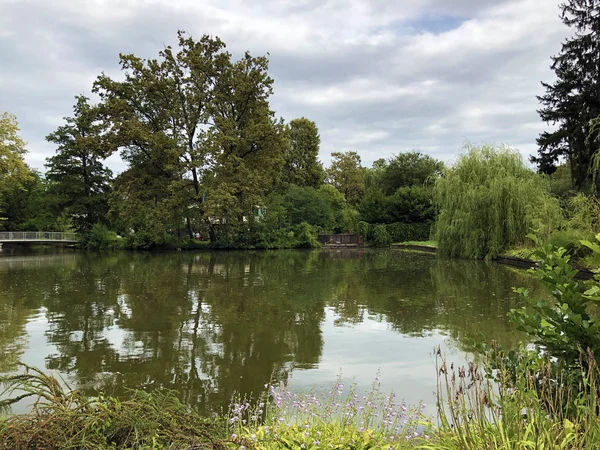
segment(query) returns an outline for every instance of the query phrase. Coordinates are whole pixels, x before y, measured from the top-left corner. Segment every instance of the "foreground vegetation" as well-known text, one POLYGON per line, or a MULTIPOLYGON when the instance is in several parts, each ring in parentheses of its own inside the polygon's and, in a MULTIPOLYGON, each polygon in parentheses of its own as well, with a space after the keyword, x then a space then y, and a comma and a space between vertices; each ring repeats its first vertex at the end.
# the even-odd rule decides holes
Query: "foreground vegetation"
MULTIPOLYGON (((578 281, 568 252, 536 238, 536 251, 540 264, 533 273, 548 287, 549 297, 537 298, 524 289, 517 289, 524 306, 511 311, 512 320, 531 338, 536 348, 505 351, 497 344, 481 345, 479 361, 460 367, 446 361, 440 350, 435 350, 438 381, 437 419, 424 416, 424 404, 411 407, 392 394, 382 393, 378 378, 368 392, 359 392, 355 385, 345 386, 341 379, 329 392, 293 393, 284 386, 266 384, 263 393, 252 399, 234 399, 230 409, 212 418, 202 417, 178 400, 175 392, 150 392, 134 391, 119 399, 103 395, 90 398, 79 392, 66 389, 64 384, 36 369, 27 368, 24 373, 3 379, 2 407, 7 408, 17 401, 36 400, 28 414, 8 416, 0 421, 0 447, 15 449, 103 448, 158 449, 226 448, 269 449, 287 448, 424 449, 520 449, 543 448, 579 449, 596 448, 600 445, 600 422, 598 418, 600 375, 597 356, 593 351, 600 346, 600 325, 596 305, 600 292, 600 275, 589 281, 578 281)), ((581 242, 596 258, 600 255, 600 234, 595 242, 581 242)))

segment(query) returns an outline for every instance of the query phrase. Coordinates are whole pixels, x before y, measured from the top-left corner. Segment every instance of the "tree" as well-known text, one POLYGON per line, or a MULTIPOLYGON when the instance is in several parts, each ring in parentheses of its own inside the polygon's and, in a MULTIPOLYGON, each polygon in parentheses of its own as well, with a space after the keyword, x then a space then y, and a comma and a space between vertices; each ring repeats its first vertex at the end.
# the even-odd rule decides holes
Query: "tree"
POLYGON ((532 161, 537 163, 541 172, 551 174, 560 160, 565 157, 570 164, 573 188, 582 189, 588 184, 591 159, 598 146, 598 137, 590 138, 590 121, 600 114, 600 0, 569 0, 560 5, 562 22, 567 26, 575 28, 575 35, 564 42, 558 56, 552 57, 552 69, 556 74, 557 80, 551 84, 542 83, 546 90, 545 94, 538 97, 543 107, 538 111, 543 122, 556 126, 554 130, 543 132, 537 140, 539 148, 537 157, 532 157, 532 161))
POLYGON ((240 61, 227 63, 215 86, 215 96, 212 109, 214 125, 208 132, 207 148, 210 158, 204 181, 207 194, 205 205, 204 218, 209 223, 211 241, 217 239, 217 229, 235 234, 246 219, 252 220, 254 206, 264 206, 267 195, 280 180, 284 160, 283 153, 285 138, 283 123, 274 119, 274 114, 269 105, 273 81, 268 75, 268 59, 264 57, 253 57, 247 52, 240 61), (217 220, 219 227, 215 226, 217 220))
POLYGON ((121 66, 125 74, 125 81, 116 81, 103 74, 99 77, 93 87, 101 99, 101 113, 109 131, 109 140, 130 165, 116 185, 115 203, 126 226, 137 233, 142 230, 150 236, 181 235, 185 228, 189 236, 202 225, 208 226, 212 240, 217 239, 217 232, 242 224, 256 206, 262 203, 266 194, 280 175, 283 161, 283 124, 274 119, 268 103, 273 81, 268 75, 268 58, 252 57, 248 52, 238 62, 233 62, 222 41, 205 35, 197 42, 180 31, 178 53, 169 46, 159 53, 159 59, 143 60, 133 55, 121 55, 121 66))
POLYGON ((225 44, 218 39, 205 35, 197 42, 180 30, 178 34, 179 51, 175 52, 170 46, 159 52, 159 59, 144 60, 132 54, 120 55, 121 68, 124 73, 124 81, 116 81, 103 74, 95 81, 94 90, 101 98, 101 112, 115 150, 120 150, 122 158, 129 163, 131 172, 126 176, 128 182, 120 185, 125 191, 118 194, 122 201, 127 202, 129 198, 135 198, 131 206, 123 205, 126 211, 140 212, 140 201, 147 216, 142 221, 156 221, 166 209, 162 202, 170 202, 169 208, 177 207, 176 213, 187 226, 187 231, 191 236, 193 217, 200 216, 203 193, 201 186, 203 172, 209 162, 210 156, 207 152, 207 130, 213 123, 212 115, 217 81, 229 63, 230 55, 224 51, 225 44), (173 192, 177 192, 185 201, 171 202, 173 192))
POLYGON ((434 190, 434 199, 440 211, 435 225, 440 253, 444 255, 472 258, 492 258, 510 246, 525 243, 526 235, 533 229, 538 229, 540 233, 547 233, 559 226, 562 215, 557 199, 549 195, 549 187, 546 180, 525 167, 519 152, 505 147, 495 148, 488 145, 480 148, 467 147, 465 153, 460 156, 455 166, 449 169, 444 177, 438 178, 434 190))
POLYGON ((339 152, 332 153, 332 162, 330 167, 327 171, 327 182, 343 194, 349 204, 354 206, 358 204, 363 197, 365 188, 364 184, 365 168, 361 166, 361 159, 357 152, 350 151, 345 153, 339 152))
POLYGON ((19 129, 17 119, 14 115, 5 112, 0 115, 0 227, 3 227, 3 222, 11 219, 8 215, 6 210, 8 198, 25 189, 26 184, 31 181, 33 177, 31 171, 24 161, 24 156, 26 153, 26 144, 19 136, 19 129))
POLYGON ((284 175, 288 184, 293 184, 302 187, 311 187, 318 188, 323 182, 325 176, 323 167, 318 158, 320 146, 320 138, 317 126, 314 122, 304 118, 292 120, 288 127, 288 131, 290 143, 285 155, 284 175))
POLYGON ((381 173, 381 187, 387 195, 393 195, 400 187, 422 186, 429 182, 433 182, 435 177, 439 176, 442 172, 444 167, 443 163, 419 152, 408 152, 396 155, 389 159, 385 164, 381 173))
POLYGON ((104 125, 97 120, 98 114, 97 109, 89 105, 88 100, 85 96, 77 96, 77 101, 73 109, 75 116, 63 118, 67 122, 45 138, 49 141, 58 145, 56 155, 48 159, 46 176, 50 184, 50 190, 57 196, 59 210, 71 216, 76 229, 81 232, 89 231, 95 223, 105 220, 108 210, 108 197, 112 172, 101 162, 101 155, 107 154, 106 143, 102 135, 104 131, 104 125))

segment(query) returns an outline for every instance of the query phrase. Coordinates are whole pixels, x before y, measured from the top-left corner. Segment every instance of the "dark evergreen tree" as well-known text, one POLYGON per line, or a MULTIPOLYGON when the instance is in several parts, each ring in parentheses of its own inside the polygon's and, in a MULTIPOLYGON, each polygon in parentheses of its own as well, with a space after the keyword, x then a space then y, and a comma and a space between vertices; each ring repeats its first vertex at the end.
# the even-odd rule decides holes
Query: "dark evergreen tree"
POLYGON ((51 185, 50 189, 56 196, 60 210, 70 216, 76 229, 81 232, 88 231, 97 222, 105 219, 108 211, 108 196, 110 189, 111 171, 102 164, 102 155, 106 153, 106 143, 102 137, 102 124, 96 120, 97 116, 95 109, 89 105, 88 100, 85 96, 79 96, 74 107, 74 117, 65 118, 66 124, 47 136, 47 140, 58 145, 56 155, 48 159, 46 176, 51 185))
POLYGON ((558 77, 552 84, 542 83, 547 92, 538 98, 543 107, 538 111, 543 121, 556 127, 553 131, 542 132, 537 141, 539 146, 538 156, 531 159, 537 163, 541 172, 552 173, 560 159, 564 158, 570 163, 573 188, 584 189, 591 178, 589 171, 593 153, 598 147, 597 139, 589 139, 590 131, 590 122, 600 114, 600 0, 570 0, 560 5, 562 22, 575 29, 575 35, 564 42, 560 54, 552 58, 552 68, 558 77))

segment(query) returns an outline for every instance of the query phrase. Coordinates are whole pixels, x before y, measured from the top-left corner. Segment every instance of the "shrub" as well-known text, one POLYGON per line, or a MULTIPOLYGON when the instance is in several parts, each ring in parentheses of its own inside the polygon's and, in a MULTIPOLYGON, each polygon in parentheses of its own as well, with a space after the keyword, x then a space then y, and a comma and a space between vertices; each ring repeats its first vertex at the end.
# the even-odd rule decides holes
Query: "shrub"
POLYGON ((589 248, 582 244, 582 240, 588 240, 593 238, 593 234, 587 233, 574 229, 566 229, 564 230, 556 231, 548 237, 548 244, 557 249, 560 248, 564 248, 571 257, 576 258, 582 258, 592 253, 589 248))
POLYGON ((421 241, 425 241, 429 240, 431 232, 431 223, 399 223, 401 222, 387 225, 386 226, 387 231, 390 236, 391 242, 421 241))
MULTIPOLYGON (((568 368, 576 367, 579 362, 581 350, 600 348, 600 321, 596 311, 596 305, 600 291, 597 279, 591 283, 575 279, 577 272, 571 264, 571 257, 565 248, 556 248, 549 244, 545 244, 536 238, 539 248, 536 252, 539 262, 538 268, 532 271, 548 288, 550 296, 546 298, 531 298, 527 289, 522 288, 516 289, 525 305, 521 308, 511 310, 510 314, 513 321, 517 323, 520 330, 526 332, 547 355, 556 359, 559 364, 568 368)), ((600 246, 584 241, 584 245, 590 247, 596 254, 600 254, 600 246)))
POLYGON ((314 227, 306 222, 302 222, 297 228, 295 234, 296 239, 295 248, 315 248, 320 246, 317 237, 317 233, 314 227))
POLYGON ((84 245, 87 250, 113 250, 123 248, 123 241, 115 232, 111 231, 103 224, 98 223, 93 226, 91 230, 85 237, 84 245))
POLYGON ((569 217, 566 226, 569 228, 591 233, 596 232, 600 227, 600 203, 595 197, 589 196, 582 193, 579 193, 568 200, 567 211, 569 217))
POLYGON ((367 222, 361 221, 357 223, 357 233, 361 236, 363 237, 363 241, 367 241, 369 237, 369 225, 367 222))
POLYGON ((389 247, 391 243, 391 239, 389 234, 385 225, 378 225, 374 227, 373 236, 373 241, 376 246, 381 247, 389 247))

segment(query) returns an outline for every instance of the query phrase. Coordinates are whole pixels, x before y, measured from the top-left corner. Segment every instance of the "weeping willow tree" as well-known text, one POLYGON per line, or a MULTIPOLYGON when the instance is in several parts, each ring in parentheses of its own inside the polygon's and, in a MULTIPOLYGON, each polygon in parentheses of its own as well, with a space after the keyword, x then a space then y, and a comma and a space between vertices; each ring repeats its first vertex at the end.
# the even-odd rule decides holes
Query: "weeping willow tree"
POLYGON ((440 212, 434 229, 439 245, 439 252, 443 255, 453 257, 480 258, 492 258, 509 247, 525 243, 527 234, 534 230, 546 234, 557 228, 562 220, 562 215, 558 200, 550 195, 547 180, 525 167, 518 151, 505 147, 483 146, 479 148, 467 145, 454 166, 448 170, 445 176, 437 180, 434 190, 434 196, 440 212))

